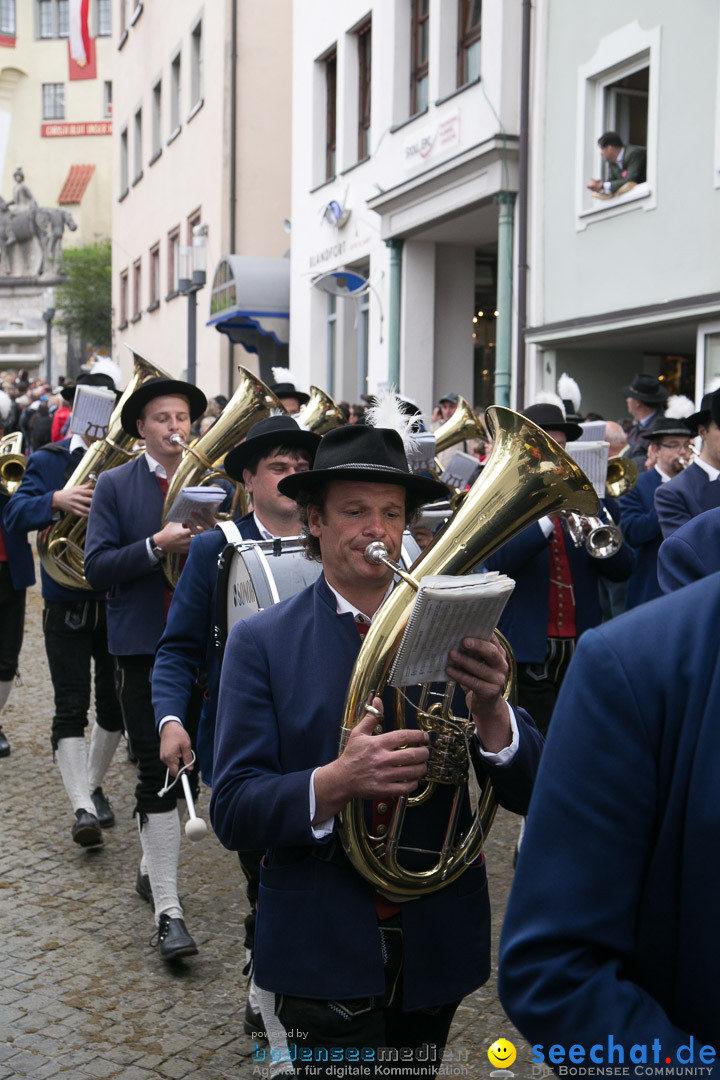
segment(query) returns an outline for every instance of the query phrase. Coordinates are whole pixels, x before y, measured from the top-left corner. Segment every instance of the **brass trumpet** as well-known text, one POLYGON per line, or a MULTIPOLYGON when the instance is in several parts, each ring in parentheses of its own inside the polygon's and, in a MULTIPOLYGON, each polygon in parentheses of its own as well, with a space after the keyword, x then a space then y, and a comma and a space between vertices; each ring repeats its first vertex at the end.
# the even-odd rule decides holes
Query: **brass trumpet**
POLYGON ((561 512, 558 516, 576 548, 584 547, 591 557, 599 559, 609 558, 617 553, 622 545, 623 540, 621 531, 612 518, 607 509, 602 507, 598 516, 584 516, 568 511, 561 512))
POLYGON ((18 431, 9 434, 0 439, 0 493, 11 496, 20 486, 27 464, 27 458, 22 452, 23 435, 18 431))
MULTIPOLYGON (((493 451, 484 470, 448 523, 409 570, 415 580, 433 574, 464 574, 540 517, 568 508, 586 516, 598 512, 598 497, 586 476, 566 452, 530 420, 503 407, 490 407, 487 415, 495 437, 493 451)), ((441 767, 431 772, 431 782, 415 796, 398 798, 389 832, 381 842, 367 832, 364 800, 353 800, 338 814, 338 832, 346 854, 357 871, 383 893, 405 899, 436 891, 457 878, 478 855, 493 818, 496 803, 490 783, 485 783, 471 820, 464 829, 458 825, 465 805, 466 787, 464 779, 447 781, 441 767), (429 799, 436 784, 451 792, 450 820, 440 851, 424 852, 438 858, 429 869, 415 870, 401 864, 401 836, 405 813, 429 799)), ((396 585, 373 620, 352 673, 341 726, 340 753, 373 696, 382 694, 415 599, 415 586, 405 578, 396 585)), ((445 701, 426 710, 417 723, 432 725, 438 743, 445 745, 448 756, 465 760, 460 775, 467 774, 467 733, 445 701)), ((396 695, 395 721, 398 728, 406 725, 405 698, 396 695)))
POLYGON ((619 456, 608 459, 607 466, 606 489, 606 498, 619 498, 631 491, 637 482, 639 473, 636 463, 630 458, 619 456))

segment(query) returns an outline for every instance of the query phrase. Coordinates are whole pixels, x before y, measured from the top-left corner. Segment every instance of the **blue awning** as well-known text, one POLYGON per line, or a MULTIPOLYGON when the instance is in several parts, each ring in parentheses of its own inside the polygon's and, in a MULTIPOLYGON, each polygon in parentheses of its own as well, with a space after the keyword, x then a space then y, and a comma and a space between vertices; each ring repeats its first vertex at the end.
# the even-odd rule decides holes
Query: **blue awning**
POLYGON ((288 347, 289 336, 290 264, 289 259, 228 255, 220 259, 213 279, 209 325, 214 325, 218 331, 226 334, 235 343, 242 344, 248 351, 260 353, 263 338, 270 338, 277 346, 288 347))

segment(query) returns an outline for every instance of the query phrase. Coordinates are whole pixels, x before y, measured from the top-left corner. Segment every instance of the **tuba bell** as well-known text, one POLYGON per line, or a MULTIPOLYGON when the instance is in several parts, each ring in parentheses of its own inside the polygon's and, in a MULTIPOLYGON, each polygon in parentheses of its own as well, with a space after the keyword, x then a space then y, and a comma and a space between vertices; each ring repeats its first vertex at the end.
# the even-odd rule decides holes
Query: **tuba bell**
MULTIPOLYGON (((437 574, 464 574, 537 519, 570 508, 586 516, 597 512, 598 498, 591 484, 577 464, 546 433, 524 417, 503 407, 491 407, 487 414, 494 436, 493 450, 484 469, 448 523, 409 570, 414 578, 437 574)), ((428 799, 436 784, 446 784, 440 768, 437 781, 431 768, 433 749, 427 771, 431 781, 414 796, 398 798, 388 833, 381 842, 367 832, 364 800, 353 800, 338 814, 338 832, 345 851, 354 868, 377 889, 389 896, 406 900, 435 891, 455 880, 478 855, 493 818, 496 804, 490 783, 485 783, 469 826, 458 836, 457 820, 466 783, 456 784, 446 837, 434 867, 417 871, 401 864, 401 832, 405 814, 428 799)), ((365 713, 365 704, 384 691, 392 664, 415 600, 415 586, 405 578, 395 586, 370 625, 350 680, 341 727, 340 753, 353 729, 365 713)), ((443 702, 441 711, 434 704, 418 722, 432 726, 438 742, 451 743, 450 753, 468 755, 466 733, 448 734, 461 726, 443 702)), ((395 720, 399 728, 405 726, 405 702, 396 694, 395 720)))
MULTIPOLYGON (((89 446, 64 488, 79 486, 89 482, 96 483, 101 472, 130 460, 143 450, 134 449, 139 438, 127 435, 122 429, 121 414, 124 404, 146 379, 156 376, 170 378, 167 373, 133 350, 134 369, 131 379, 111 415, 107 435, 89 446)), ((71 589, 90 590, 84 571, 84 550, 87 528, 87 519, 73 514, 65 514, 57 522, 37 534, 37 548, 41 563, 49 576, 59 584, 71 589)))
POLYGON ((466 440, 487 438, 484 425, 467 401, 462 395, 458 395, 457 406, 452 416, 435 430, 436 452, 438 454, 458 443, 466 440))
POLYGON ((310 390, 310 398, 294 417, 299 426, 320 435, 347 423, 346 417, 331 396, 317 386, 311 385, 310 390))
MULTIPOLYGON (((219 470, 227 452, 241 442, 253 425, 268 416, 274 411, 281 413, 286 411, 279 399, 259 378, 243 367, 239 367, 240 382, 231 399, 214 425, 197 442, 186 446, 179 437, 173 439, 186 447, 186 452, 170 482, 164 503, 163 522, 164 527, 171 506, 184 488, 198 484, 212 483, 225 474, 219 470)), ((172 552, 163 561, 163 568, 169 584, 173 589, 178 583, 180 571, 180 557, 172 552)))
POLYGON ((27 465, 27 458, 22 452, 23 434, 18 431, 9 434, 0 439, 0 494, 12 495, 20 485, 27 465))

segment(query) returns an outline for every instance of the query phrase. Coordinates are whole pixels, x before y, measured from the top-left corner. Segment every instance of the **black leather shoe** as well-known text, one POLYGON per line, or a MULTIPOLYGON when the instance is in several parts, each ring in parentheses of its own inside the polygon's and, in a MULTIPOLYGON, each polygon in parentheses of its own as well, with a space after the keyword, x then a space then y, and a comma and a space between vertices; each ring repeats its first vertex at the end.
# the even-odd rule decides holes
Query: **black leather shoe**
POLYGON ((253 1035, 257 1038, 265 1038, 264 1023, 261 1013, 253 1009, 249 999, 246 1003, 243 1026, 246 1035, 253 1035))
POLYGON ((150 883, 149 875, 147 873, 143 874, 140 868, 138 868, 135 886, 135 889, 139 896, 148 903, 154 909, 154 900, 150 883))
POLYGON ((72 837, 75 842, 83 847, 89 847, 102 845, 103 841, 102 831, 97 817, 85 810, 80 809, 75 812, 76 821, 72 827, 72 837))
POLYGON ((10 755, 11 751, 10 745, 1 728, 0 729, 0 757, 6 757, 10 755))
POLYGON ((97 818, 102 828, 108 828, 114 826, 115 822, 115 816, 111 808, 111 804, 103 792, 101 787, 97 787, 92 793, 91 797, 95 808, 97 818))
POLYGON ((164 959, 173 960, 197 954, 198 950, 193 940, 189 934, 182 918, 172 918, 164 913, 159 916, 158 929, 158 942, 160 954, 164 959))

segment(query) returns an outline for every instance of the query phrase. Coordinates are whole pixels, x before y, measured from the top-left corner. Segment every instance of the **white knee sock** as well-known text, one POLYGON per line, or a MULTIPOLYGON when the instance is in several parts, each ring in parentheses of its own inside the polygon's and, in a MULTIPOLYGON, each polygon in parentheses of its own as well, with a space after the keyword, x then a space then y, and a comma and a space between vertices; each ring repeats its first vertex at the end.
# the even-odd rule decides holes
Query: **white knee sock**
POLYGON ((0 713, 6 704, 13 683, 13 679, 8 681, 0 681, 0 713))
POLYGON ((176 808, 172 812, 148 814, 145 823, 140 826, 140 837, 154 900, 156 923, 163 912, 173 918, 181 918, 183 914, 177 891, 177 872, 179 857, 181 836, 179 815, 176 808))
POLYGON ((65 788, 74 811, 83 809, 94 815, 95 809, 91 797, 88 783, 86 749, 84 737, 71 737, 59 739, 56 756, 65 788))
POLYGON ((271 1055, 270 1077, 291 1070, 289 1063, 289 1053, 286 1032, 280 1020, 275 1013, 275 994, 255 986, 255 994, 263 1020, 271 1055))
POLYGON ((121 737, 121 731, 106 731, 96 722, 93 727, 91 736, 87 767, 89 788, 91 793, 101 786, 106 773, 121 737))

